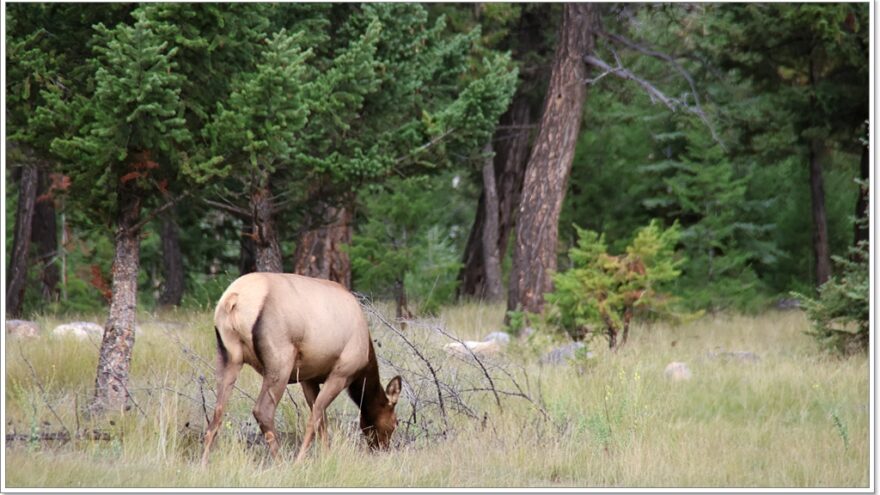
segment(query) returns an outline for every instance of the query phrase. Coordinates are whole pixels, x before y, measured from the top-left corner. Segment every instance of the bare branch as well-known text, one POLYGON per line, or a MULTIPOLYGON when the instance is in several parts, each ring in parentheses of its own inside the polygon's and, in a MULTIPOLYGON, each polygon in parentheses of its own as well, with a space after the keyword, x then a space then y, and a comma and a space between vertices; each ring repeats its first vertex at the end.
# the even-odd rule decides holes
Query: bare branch
POLYGON ((678 100, 667 96, 653 85, 647 81, 637 76, 627 69, 621 66, 613 68, 606 62, 593 55, 588 55, 584 57, 585 62, 599 68, 608 73, 613 74, 623 79, 634 81, 642 87, 651 99, 652 103, 661 102, 671 110, 676 111, 681 104, 678 100))
POLYGON ((21 345, 18 345, 18 350, 21 357, 29 369, 35 383, 39 389, 44 403, 56 419, 67 434, 68 441, 70 437, 70 432, 54 408, 48 400, 45 388, 43 386, 39 378, 30 362, 27 358, 22 350, 21 345))
POLYGON ((601 30, 599 34, 617 43, 644 54, 658 59, 668 63, 688 82, 695 101, 695 106, 700 107, 701 104, 694 80, 688 71, 675 60, 675 58, 667 54, 637 43, 634 41, 614 33, 609 33, 601 30))
POLYGON ((223 203, 207 199, 203 199, 203 202, 209 206, 225 212, 229 213, 238 218, 246 220, 251 219, 251 212, 243 208, 231 204, 223 203))
POLYGON ((383 315, 369 304, 365 297, 361 297, 361 303, 364 308, 373 315, 388 328, 404 341, 425 364, 432 376, 437 389, 438 403, 442 413, 446 430, 448 430, 448 420, 439 379, 435 370, 432 364, 408 338, 404 334, 385 319, 383 315))
POLYGON ((133 226, 126 229, 128 231, 137 232, 147 224, 163 212, 167 210, 191 194, 191 191, 185 191, 184 193, 170 200, 163 205, 157 208, 144 217, 142 220, 133 226))
MULTIPOLYGON (((678 109, 682 109, 697 116, 706 126, 709 130, 714 141, 720 145, 722 149, 727 150, 725 144, 717 134, 714 127, 699 105, 694 106, 688 105, 685 101, 668 96, 650 82, 638 76, 622 65, 619 58, 615 53, 618 63, 618 67, 611 67, 608 63, 594 55, 586 55, 583 60, 588 64, 626 80, 630 80, 638 84, 648 95, 652 103, 660 102, 675 113, 678 109)), ((694 93, 695 100, 698 104, 698 99, 694 93)))
POLYGON ((450 334, 437 325, 434 329, 438 332, 462 345, 479 366, 484 375, 489 383, 489 387, 493 393, 497 405, 499 410, 503 411, 499 395, 492 378, 480 358, 474 353, 472 349, 468 346, 459 338, 450 334))
POLYGON ((402 163, 406 160, 430 148, 443 141, 447 137, 455 131, 455 128, 451 128, 442 134, 434 138, 430 142, 426 143, 407 154, 395 159, 395 164, 398 165, 402 163))

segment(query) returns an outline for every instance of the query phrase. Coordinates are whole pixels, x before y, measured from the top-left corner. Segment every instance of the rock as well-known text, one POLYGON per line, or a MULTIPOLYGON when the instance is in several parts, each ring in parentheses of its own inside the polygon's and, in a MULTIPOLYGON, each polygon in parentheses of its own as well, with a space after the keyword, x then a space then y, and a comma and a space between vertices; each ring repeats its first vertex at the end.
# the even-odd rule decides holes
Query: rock
POLYGON ((60 325, 54 328, 52 332, 53 335, 61 337, 66 336, 72 336, 81 339, 92 337, 102 338, 104 330, 103 326, 92 322, 72 322, 60 325))
POLYGON ((801 305, 799 300, 795 298, 782 298, 777 301, 775 305, 777 309, 782 310, 789 310, 800 309, 801 305))
POLYGON ((492 340, 483 342, 472 341, 454 342, 445 345, 444 348, 447 353, 470 357, 471 353, 479 357, 483 357, 495 355, 501 351, 501 343, 497 340, 492 340))
POLYGON ((508 333, 500 331, 496 331, 488 334, 483 340, 485 342, 493 341, 497 341, 504 346, 510 342, 510 336, 508 333))
POLYGON ((36 322, 24 320, 6 320, 6 333, 10 336, 22 338, 34 338, 40 336, 40 327, 36 322))
POLYGON ((676 381, 689 380, 692 378, 692 374, 685 362, 671 362, 666 367, 664 371, 666 378, 676 381))
POLYGON ((536 330, 532 327, 528 326, 530 327, 526 327, 519 333, 520 337, 525 338, 527 338, 535 334, 536 330))
MULTIPOLYGON (((585 347, 584 342, 573 342, 554 349, 541 358, 540 362, 543 364, 561 364, 576 356, 577 351, 585 347)), ((586 357, 589 359, 593 358, 594 354, 588 351, 586 357)))
POLYGON ((722 351, 710 352, 708 356, 711 360, 733 361, 756 363, 762 359, 756 354, 749 351, 722 351))

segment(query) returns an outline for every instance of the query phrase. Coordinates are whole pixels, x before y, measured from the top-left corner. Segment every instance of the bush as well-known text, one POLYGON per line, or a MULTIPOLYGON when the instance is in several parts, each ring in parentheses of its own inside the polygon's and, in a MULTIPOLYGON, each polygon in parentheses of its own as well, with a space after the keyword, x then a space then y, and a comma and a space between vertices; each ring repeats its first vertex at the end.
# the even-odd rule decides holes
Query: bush
POLYGON ((856 247, 850 249, 850 258, 834 257, 838 275, 833 277, 818 289, 818 298, 811 298, 798 293, 792 293, 801 301, 812 324, 812 328, 808 333, 814 337, 823 348, 842 354, 848 354, 867 351, 870 340, 870 314, 869 245, 863 241, 856 247))
POLYGON ((657 221, 652 221, 648 226, 640 229, 624 255, 608 255, 604 236, 575 226, 578 234, 578 243, 568 251, 574 268, 554 275, 555 290, 547 295, 550 308, 549 319, 563 329, 576 340, 587 340, 604 333, 612 350, 626 342, 630 322, 636 311, 661 315, 668 314, 671 298, 658 291, 658 286, 676 279, 680 273, 679 266, 685 261, 674 257, 674 247, 680 237, 677 224, 668 229, 662 229, 657 221), (618 346, 617 338, 620 333, 622 338, 618 346))

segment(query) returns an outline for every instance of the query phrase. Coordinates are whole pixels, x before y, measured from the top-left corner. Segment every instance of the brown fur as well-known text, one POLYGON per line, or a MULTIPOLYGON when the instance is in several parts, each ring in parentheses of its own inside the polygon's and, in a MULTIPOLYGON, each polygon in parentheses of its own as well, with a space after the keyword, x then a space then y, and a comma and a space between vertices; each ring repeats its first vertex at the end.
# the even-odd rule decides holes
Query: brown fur
POLYGON ((381 387, 377 363, 365 317, 356 299, 338 283, 291 274, 252 273, 235 280, 220 298, 215 311, 215 327, 218 339, 217 398, 214 415, 206 431, 202 465, 206 464, 210 449, 219 427, 225 405, 243 364, 248 364, 264 377, 263 384, 253 411, 274 458, 279 457, 274 422, 275 411, 288 383, 300 383, 311 412, 304 439, 295 461, 302 460, 318 431, 324 444, 328 444, 324 415, 327 407, 343 389, 347 389, 351 398, 360 408, 361 428, 373 448, 386 448, 397 423, 394 411, 401 388, 400 376, 393 378, 386 389, 381 387))

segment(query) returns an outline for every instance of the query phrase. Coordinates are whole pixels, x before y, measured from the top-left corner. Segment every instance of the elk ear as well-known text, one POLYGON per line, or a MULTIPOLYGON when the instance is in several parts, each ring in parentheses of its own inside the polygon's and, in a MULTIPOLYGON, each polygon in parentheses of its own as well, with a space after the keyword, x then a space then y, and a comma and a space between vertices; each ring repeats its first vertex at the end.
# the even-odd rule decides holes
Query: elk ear
POLYGON ((392 378, 387 386, 385 391, 390 404, 393 408, 395 406, 399 399, 401 388, 401 376, 396 376, 392 378))

